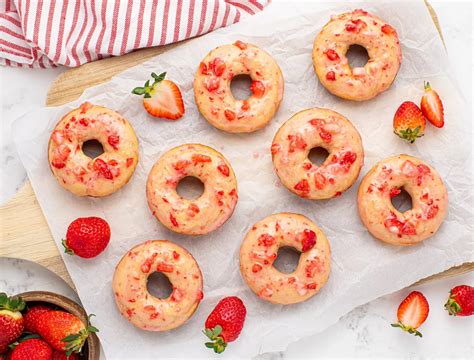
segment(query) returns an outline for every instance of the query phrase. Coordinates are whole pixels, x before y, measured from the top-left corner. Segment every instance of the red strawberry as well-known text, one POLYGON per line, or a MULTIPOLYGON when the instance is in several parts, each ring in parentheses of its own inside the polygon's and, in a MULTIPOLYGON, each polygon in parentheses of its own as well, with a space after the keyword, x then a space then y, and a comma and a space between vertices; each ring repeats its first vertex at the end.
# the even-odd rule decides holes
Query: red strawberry
POLYGON ((10 356, 10 360, 51 360, 53 351, 51 347, 44 341, 40 339, 34 338, 30 338, 19 343, 13 350, 10 356))
POLYGON ((445 309, 449 312, 449 315, 460 316, 470 316, 474 314, 474 287, 466 285, 460 285, 451 289, 449 297, 445 305, 445 309))
POLYGON ((109 225, 106 221, 98 217, 89 217, 87 218, 79 218, 75 220, 69 225, 66 236, 66 239, 62 241, 66 253, 72 255, 77 255, 83 258, 92 258, 100 254, 105 249, 109 242, 111 234, 109 225))
POLYGON ((442 128, 444 125, 444 108, 441 100, 437 92, 431 88, 430 83, 426 82, 424 85, 425 93, 421 100, 420 107, 423 114, 435 127, 442 128))
POLYGON ((227 343, 236 340, 240 334, 244 324, 246 313, 246 309, 241 299, 237 297, 233 296, 224 298, 220 301, 208 317, 205 323, 205 328, 204 332, 207 337, 213 341, 205 343, 206 347, 213 349, 217 353, 221 353, 225 350, 227 343))
POLYGON ((38 334, 52 346, 56 350, 65 351, 67 355, 80 352, 82 347, 90 333, 98 332, 98 329, 92 326, 89 320, 92 315, 89 316, 87 327, 77 316, 67 312, 58 310, 40 313, 36 326, 37 326, 38 334))
POLYGON ((423 136, 426 125, 426 120, 418 106, 412 102, 408 101, 402 103, 395 113, 393 121, 393 125, 395 134, 401 138, 406 140, 412 143, 419 137, 423 136))
POLYGON ((20 297, 9 297, 4 293, 0 293, 0 352, 5 352, 7 346, 18 338, 22 333, 24 329, 24 320, 21 312, 25 307, 25 303, 20 297))
POLYGON ((422 337, 422 334, 417 330, 425 321, 429 313, 429 305, 424 295, 417 291, 412 291, 399 305, 397 313, 398 323, 391 324, 392 327, 398 327, 407 332, 416 336, 422 337))
POLYGON ((65 352, 61 352, 56 350, 54 350, 51 360, 79 360, 79 356, 74 353, 73 353, 68 356, 65 352))
POLYGON ((154 80, 153 84, 149 85, 149 80, 145 83, 144 87, 137 87, 132 90, 132 93, 138 95, 144 95, 143 104, 147 112, 153 116, 172 120, 176 120, 182 117, 185 111, 181 93, 177 85, 173 82, 169 80, 164 80, 167 72, 164 72, 159 75, 152 73, 151 75, 154 80))
POLYGON ((24 316, 24 325, 25 330, 32 333, 36 333, 37 331, 36 327, 36 323, 40 314, 51 310, 52 309, 47 306, 43 305, 35 305, 28 309, 27 313, 24 316))
POLYGON ((260 81, 253 81, 250 87, 251 92, 252 92, 255 97, 260 98, 264 95, 265 91, 265 85, 260 81))

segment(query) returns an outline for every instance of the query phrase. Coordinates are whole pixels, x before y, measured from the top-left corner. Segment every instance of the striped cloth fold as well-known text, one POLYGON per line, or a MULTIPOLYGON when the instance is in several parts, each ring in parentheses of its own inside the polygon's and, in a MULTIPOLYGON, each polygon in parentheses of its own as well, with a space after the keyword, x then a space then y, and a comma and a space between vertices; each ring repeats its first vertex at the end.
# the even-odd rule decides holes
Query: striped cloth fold
POLYGON ((244 16, 251 15, 262 10, 272 0, 0 0, 0 65, 48 68, 61 65, 73 67, 105 57, 122 55, 136 49, 172 43, 204 34, 218 28, 227 26, 237 22, 244 16))

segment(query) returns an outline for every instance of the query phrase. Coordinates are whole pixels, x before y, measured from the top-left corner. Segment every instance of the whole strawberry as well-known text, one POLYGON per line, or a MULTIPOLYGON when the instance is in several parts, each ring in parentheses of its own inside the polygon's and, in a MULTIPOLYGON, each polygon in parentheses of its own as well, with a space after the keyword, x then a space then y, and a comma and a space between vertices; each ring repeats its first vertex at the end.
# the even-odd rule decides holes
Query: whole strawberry
POLYGON ((392 327, 398 327, 407 332, 416 336, 422 337, 422 334, 417 329, 424 323, 428 316, 429 312, 429 305, 427 300, 423 294, 417 291, 413 291, 400 303, 397 312, 398 323, 391 324, 392 327))
POLYGON ((421 110, 423 114, 428 120, 430 123, 439 128, 442 128, 444 125, 444 108, 441 100, 437 92, 432 89, 429 82, 425 82, 424 85, 425 93, 422 98, 420 105, 421 110))
POLYGON ((44 312, 39 315, 36 327, 39 335, 51 345, 56 350, 65 351, 67 355, 80 352, 82 347, 90 333, 98 332, 98 329, 92 326, 88 320, 87 326, 76 316, 67 312, 58 310, 52 310, 54 311, 44 312))
POLYGON ((240 334, 243 327, 246 315, 246 309, 241 299, 237 297, 233 296, 224 298, 220 301, 208 317, 205 323, 205 327, 204 334, 213 341, 205 343, 206 347, 211 348, 217 353, 221 353, 225 350, 227 343, 236 340, 240 334))
POLYGON ((21 312, 25 307, 25 303, 20 297, 9 297, 4 293, 0 293, 0 352, 6 352, 8 344, 16 340, 22 333, 24 329, 24 320, 21 312))
POLYGON ((10 360, 51 360, 53 351, 49 345, 44 341, 40 339, 34 338, 30 338, 19 343, 13 350, 10 356, 10 360))
POLYGON ((73 353, 72 354, 68 356, 65 352, 61 352, 56 350, 54 350, 51 360, 79 360, 79 358, 77 354, 73 353))
POLYGON ((33 333, 37 333, 36 325, 39 315, 40 314, 44 312, 51 311, 51 308, 47 306, 43 305, 35 305, 33 306, 27 310, 27 312, 24 316, 24 325, 25 331, 27 331, 33 333))
POLYGON ((75 220, 69 225, 66 236, 66 239, 62 242, 65 248, 67 254, 79 256, 83 258, 92 258, 100 254, 105 249, 109 242, 111 234, 109 225, 106 221, 98 217, 88 217, 86 218, 79 218, 75 220))
POLYGON ((470 316, 474 314, 474 287, 466 285, 459 285, 450 290, 450 295, 445 305, 445 309, 449 312, 449 315, 460 316, 470 316))
POLYGON ((393 123, 394 133, 401 138, 406 140, 412 143, 419 137, 423 136, 425 130, 426 124, 426 120, 422 112, 417 105, 410 101, 406 101, 401 104, 397 110, 394 116, 393 123))

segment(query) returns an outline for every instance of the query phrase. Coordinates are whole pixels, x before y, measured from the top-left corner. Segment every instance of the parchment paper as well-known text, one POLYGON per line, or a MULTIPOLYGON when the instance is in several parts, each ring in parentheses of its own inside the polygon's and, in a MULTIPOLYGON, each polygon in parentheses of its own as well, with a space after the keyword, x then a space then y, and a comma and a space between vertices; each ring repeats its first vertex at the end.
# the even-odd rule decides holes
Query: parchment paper
POLYGON ((222 296, 239 295, 244 301, 249 311, 242 336, 225 351, 226 356, 250 357, 263 352, 284 350, 290 342, 323 330, 356 306, 409 285, 421 278, 473 259, 472 125, 460 91, 451 78, 445 51, 423 1, 405 2, 378 1, 374 3, 299 3, 273 4, 261 13, 238 24, 191 41, 119 75, 109 82, 87 90, 80 100, 57 108, 46 108, 24 116, 14 124, 15 142, 58 247, 70 221, 80 216, 102 216, 112 227, 112 241, 102 256, 92 260, 63 256, 86 310, 97 315, 94 322, 108 358, 212 357, 211 352, 203 346, 204 336, 200 331, 209 312, 222 296), (332 246, 332 272, 326 287, 309 301, 293 306, 276 306, 260 300, 244 283, 239 272, 238 250, 242 239, 252 224, 268 215, 283 211, 303 213, 316 222, 326 234, 332 246), (273 170, 269 149, 274 134, 281 124, 297 111, 316 106, 334 109, 349 118, 361 133, 365 150, 365 165, 356 184, 339 198, 316 202, 300 199, 281 186, 273 170), (76 107, 85 100, 117 110, 132 122, 140 141, 140 162, 132 179, 123 189, 106 198, 94 199, 76 197, 59 186, 50 171, 47 160, 47 143, 50 132, 63 114, 76 107), (197 142, 212 146, 223 153, 233 165, 239 184, 239 201, 234 215, 224 226, 207 236, 195 237, 181 236, 168 231, 155 220, 147 206, 145 192, 146 177, 154 162, 169 148, 187 142, 197 142), (195 314, 184 327, 165 333, 152 333, 137 329, 120 316, 114 303, 111 282, 115 265, 129 248, 148 239, 169 239, 185 247, 195 256, 203 271, 205 287, 205 298, 195 314), (194 103, 192 88, 193 76, 200 61, 210 49, 239 39, 256 44, 271 53, 282 68, 285 80, 285 93, 281 107, 276 116, 266 128, 253 134, 239 135, 226 134, 210 126, 199 114, 194 103), (432 164, 442 176, 449 191, 449 209, 447 219, 434 237, 417 246, 404 248, 385 245, 371 237, 359 220, 356 207, 356 193, 361 177, 379 160, 400 153, 412 154, 432 164), (389 90, 373 100, 359 103, 342 100, 330 95, 319 83, 312 67, 311 53, 314 37, 332 15, 360 7, 375 13, 397 28, 403 48, 403 64, 394 84, 389 90), (423 91, 423 80, 429 80, 443 98, 447 123, 442 130, 428 125, 425 136, 411 146, 392 134, 392 117, 399 104, 406 100, 419 101, 423 91), (134 86, 141 86, 152 72, 166 71, 181 87, 186 108, 186 117, 174 123, 148 117, 139 98, 129 93, 134 86))

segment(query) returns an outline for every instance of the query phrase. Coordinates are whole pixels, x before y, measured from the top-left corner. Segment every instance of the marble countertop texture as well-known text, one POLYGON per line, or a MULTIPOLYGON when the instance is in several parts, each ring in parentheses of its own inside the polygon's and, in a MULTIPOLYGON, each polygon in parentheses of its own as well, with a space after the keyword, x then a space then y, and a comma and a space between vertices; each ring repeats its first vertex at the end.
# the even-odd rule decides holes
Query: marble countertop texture
MULTIPOLYGON (((261 359, 327 358, 403 358, 412 359, 435 358, 461 358, 472 359, 474 355, 474 318, 450 318, 442 308, 449 290, 452 286, 462 283, 474 284, 474 274, 470 273, 443 280, 431 282, 415 287, 426 295, 430 303, 430 316, 421 329, 424 335, 421 340, 392 328, 388 325, 396 320, 396 310, 399 303, 412 289, 406 289, 380 298, 355 309, 345 316, 337 323, 318 335, 306 338, 294 343, 284 352, 260 355, 261 359)), ((47 91, 54 78, 68 69, 60 68, 45 70, 8 68, 0 67, 0 121, 1 125, 0 152, 0 204, 7 202, 25 182, 26 175, 11 140, 11 123, 21 115, 44 106, 47 91)), ((472 103, 472 76, 474 68, 472 63, 473 33, 472 21, 474 8, 471 1, 430 1, 438 15, 451 64, 452 76, 459 84, 468 103, 472 103)), ((47 290, 60 292, 74 299, 74 293, 55 275, 33 263, 19 260, 0 259, 0 291, 15 293, 31 290, 47 290)), ((472 112, 472 108, 467 108, 466 111, 472 112)))

